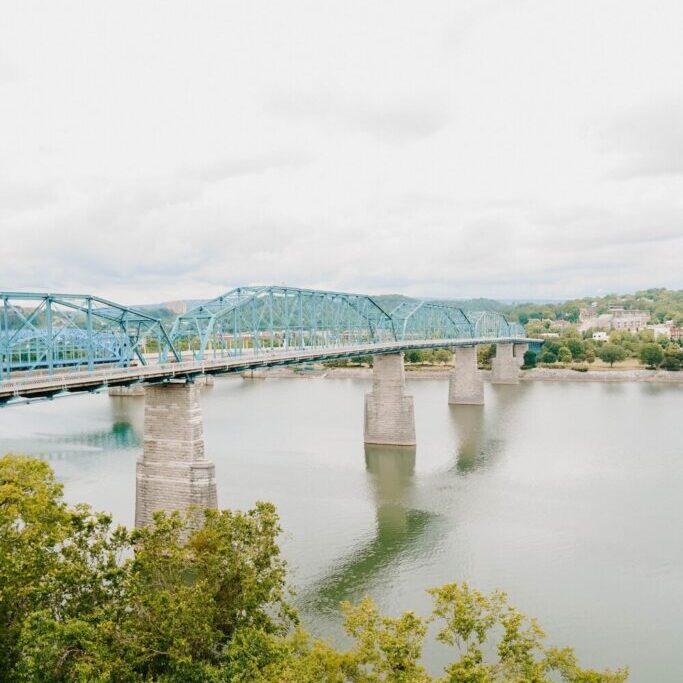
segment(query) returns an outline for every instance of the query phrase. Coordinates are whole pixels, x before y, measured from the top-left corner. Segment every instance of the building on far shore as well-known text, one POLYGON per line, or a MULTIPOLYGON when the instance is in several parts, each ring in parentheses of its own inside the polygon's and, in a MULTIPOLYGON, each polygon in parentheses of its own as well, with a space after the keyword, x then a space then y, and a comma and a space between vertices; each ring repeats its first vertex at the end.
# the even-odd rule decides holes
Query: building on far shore
POLYGON ((597 315, 597 306, 595 303, 587 308, 581 309, 580 316, 579 331, 586 331, 590 329, 615 330, 635 332, 645 329, 651 315, 646 311, 635 309, 628 309, 621 307, 614 306, 609 309, 608 313, 597 315))
POLYGON ((645 329, 651 330, 655 339, 659 337, 664 337, 668 339, 672 339, 673 330, 677 328, 674 327, 673 319, 662 323, 648 324, 645 329))
POLYGON ((630 331, 639 331, 645 328, 650 318, 650 314, 646 311, 635 309, 627 309, 620 307, 610 307, 609 312, 612 316, 611 329, 625 330, 630 331))
POLYGON ((593 341, 608 341, 609 337, 608 333, 604 331, 596 331, 598 332, 593 332, 592 337, 593 341))

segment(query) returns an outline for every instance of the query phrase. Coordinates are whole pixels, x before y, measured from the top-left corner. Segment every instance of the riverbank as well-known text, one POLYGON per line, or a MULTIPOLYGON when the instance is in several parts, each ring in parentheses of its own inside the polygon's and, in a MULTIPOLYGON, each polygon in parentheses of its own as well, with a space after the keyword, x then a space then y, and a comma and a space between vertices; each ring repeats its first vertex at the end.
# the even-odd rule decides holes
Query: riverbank
MULTIPOLYGON (((592 370, 581 372, 566 368, 536 368, 520 372, 520 381, 561 381, 584 382, 635 382, 658 383, 683 383, 683 372, 672 372, 661 370, 649 370, 645 368, 613 369, 592 370)), ((244 373, 243 377, 256 379, 277 378, 323 378, 327 379, 350 378, 371 378, 373 369, 366 367, 326 368, 317 366, 311 369, 299 370, 289 367, 281 367, 244 373)), ((447 366, 438 367, 430 366, 408 366, 406 370, 406 378, 411 379, 447 379, 453 367, 447 366)), ((485 380, 490 380, 490 370, 481 370, 485 380)))

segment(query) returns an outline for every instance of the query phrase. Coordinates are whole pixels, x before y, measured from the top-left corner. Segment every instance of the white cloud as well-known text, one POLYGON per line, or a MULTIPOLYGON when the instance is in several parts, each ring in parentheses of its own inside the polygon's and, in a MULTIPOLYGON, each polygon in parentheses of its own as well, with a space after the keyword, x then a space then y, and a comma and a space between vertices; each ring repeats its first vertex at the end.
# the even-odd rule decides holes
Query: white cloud
POLYGON ((87 290, 131 303, 213 295, 231 285, 262 282, 432 296, 562 297, 650 286, 683 286, 676 256, 682 248, 683 114, 679 93, 683 61, 678 32, 683 11, 675 1, 618 0, 562 2, 558 0, 387 2, 194 3, 177 0, 162 3, 9 1, 4 4, 0 35, 0 289, 87 290))

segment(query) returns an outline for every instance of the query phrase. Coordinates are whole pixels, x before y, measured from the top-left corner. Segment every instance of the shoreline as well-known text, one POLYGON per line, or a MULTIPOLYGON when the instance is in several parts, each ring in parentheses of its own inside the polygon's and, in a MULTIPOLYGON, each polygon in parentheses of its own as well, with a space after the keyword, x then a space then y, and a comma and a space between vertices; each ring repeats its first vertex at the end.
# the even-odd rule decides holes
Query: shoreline
MULTIPOLYGON (((633 369, 596 370, 581 372, 566 368, 556 369, 542 368, 520 371, 520 381, 600 382, 683 383, 683 372, 674 372, 662 370, 650 370, 643 368, 633 369)), ((345 379, 350 378, 362 379, 372 378, 372 369, 367 367, 331 368, 317 368, 305 371, 299 371, 286 367, 280 367, 241 373, 242 377, 250 379, 292 378, 313 379, 345 379)), ((426 380, 437 379, 448 379, 453 367, 438 367, 406 368, 406 379, 426 380)), ((482 370, 484 381, 490 381, 491 370, 482 370)))

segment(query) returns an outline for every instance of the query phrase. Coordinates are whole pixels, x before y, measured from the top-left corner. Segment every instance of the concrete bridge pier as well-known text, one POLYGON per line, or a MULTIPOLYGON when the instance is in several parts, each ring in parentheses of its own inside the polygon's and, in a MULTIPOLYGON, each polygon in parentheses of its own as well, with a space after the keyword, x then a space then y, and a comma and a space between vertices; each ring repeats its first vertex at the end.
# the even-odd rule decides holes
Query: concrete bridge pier
POLYGON ((514 355, 513 343, 510 342, 496 343, 496 356, 493 360, 492 367, 491 382, 495 384, 517 384, 519 381, 519 365, 518 360, 514 355))
POLYGON ((514 343, 514 349, 513 353, 514 357, 518 362, 520 369, 524 362, 524 355, 529 349, 529 343, 514 343))
POLYGON ((364 442, 368 444, 376 444, 409 446, 416 445, 413 397, 405 394, 404 353, 393 353, 373 356, 373 391, 365 396, 364 442))
POLYGON ((155 511, 185 510, 193 504, 200 509, 217 506, 215 471, 214 465, 206 460, 204 454, 203 423, 199 397, 200 389, 196 384, 189 382, 146 385, 145 394, 143 453, 137 463, 135 524, 138 528, 151 522, 155 511))
POLYGON ((484 396, 483 377, 477 366, 477 351, 476 346, 466 346, 455 349, 455 366, 449 377, 449 404, 484 405, 484 396))

